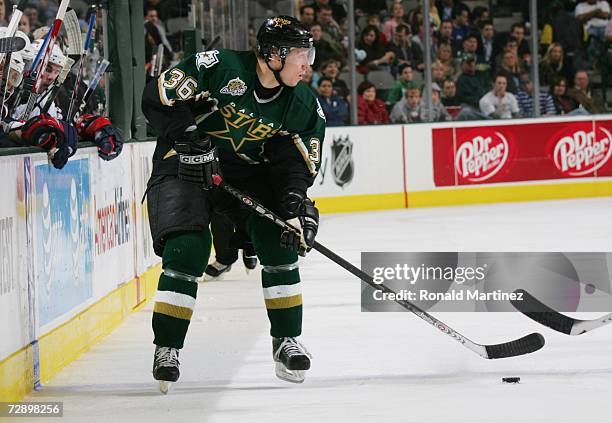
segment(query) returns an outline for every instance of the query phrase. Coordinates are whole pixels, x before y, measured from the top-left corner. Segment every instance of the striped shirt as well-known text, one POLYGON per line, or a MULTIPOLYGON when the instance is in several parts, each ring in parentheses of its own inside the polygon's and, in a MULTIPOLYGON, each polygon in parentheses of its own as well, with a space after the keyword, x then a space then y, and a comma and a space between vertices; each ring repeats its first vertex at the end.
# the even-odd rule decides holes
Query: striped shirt
MULTIPOLYGON (((535 110, 534 101, 533 97, 524 91, 519 91, 516 96, 519 106, 519 108, 523 117, 535 117, 535 110)), ((552 98, 549 93, 542 91, 540 93, 540 112, 542 115, 547 114, 556 114, 556 111, 553 99, 552 98)))

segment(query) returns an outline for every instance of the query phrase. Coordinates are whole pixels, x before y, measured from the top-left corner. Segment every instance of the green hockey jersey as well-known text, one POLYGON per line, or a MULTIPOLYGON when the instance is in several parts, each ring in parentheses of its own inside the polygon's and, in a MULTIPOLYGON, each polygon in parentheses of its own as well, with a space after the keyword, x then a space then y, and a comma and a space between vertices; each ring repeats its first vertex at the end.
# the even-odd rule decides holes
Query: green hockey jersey
MULTIPOLYGON (((167 108, 184 108, 186 104, 200 132, 209 135, 219 150, 222 166, 225 157, 229 162, 233 158, 249 164, 266 163, 268 159, 266 142, 280 137, 300 155, 309 174, 313 179, 319 170, 325 129, 325 118, 322 108, 308 86, 301 81, 296 87, 284 87, 270 99, 259 99, 255 91, 257 58, 254 52, 238 52, 230 50, 211 50, 198 53, 183 60, 177 65, 161 74, 157 81, 158 102, 167 108)), ((155 126, 164 126, 162 122, 150 122, 155 126)), ((146 100, 142 106, 147 115, 146 100)), ((157 114, 156 120, 165 118, 157 114)), ((170 140, 173 134, 166 134, 170 140)), ((167 127, 174 125, 168 122, 167 127)))

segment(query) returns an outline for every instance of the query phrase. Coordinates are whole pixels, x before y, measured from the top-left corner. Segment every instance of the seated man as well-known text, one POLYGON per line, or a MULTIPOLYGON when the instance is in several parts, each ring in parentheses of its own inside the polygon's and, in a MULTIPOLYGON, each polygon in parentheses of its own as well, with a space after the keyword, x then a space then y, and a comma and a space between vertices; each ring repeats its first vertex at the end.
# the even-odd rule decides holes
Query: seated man
POLYGON ((500 74, 496 76, 493 89, 482 97, 479 102, 480 110, 486 116, 495 119, 507 119, 520 117, 520 112, 516 98, 512 93, 507 92, 507 79, 505 75, 500 74))

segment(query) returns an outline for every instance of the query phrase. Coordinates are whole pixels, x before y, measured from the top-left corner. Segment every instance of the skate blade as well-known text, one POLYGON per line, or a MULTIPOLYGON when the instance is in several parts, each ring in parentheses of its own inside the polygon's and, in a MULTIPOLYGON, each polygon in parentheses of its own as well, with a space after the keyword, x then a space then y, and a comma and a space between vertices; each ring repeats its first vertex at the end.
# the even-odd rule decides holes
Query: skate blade
POLYGON ((290 370, 285 367, 282 363, 276 361, 275 372, 277 377, 282 380, 293 383, 303 383, 305 379, 305 370, 290 370))
POLYGON ((159 381, 159 388, 162 394, 167 395, 169 391, 172 384, 172 382, 166 381, 159 381))

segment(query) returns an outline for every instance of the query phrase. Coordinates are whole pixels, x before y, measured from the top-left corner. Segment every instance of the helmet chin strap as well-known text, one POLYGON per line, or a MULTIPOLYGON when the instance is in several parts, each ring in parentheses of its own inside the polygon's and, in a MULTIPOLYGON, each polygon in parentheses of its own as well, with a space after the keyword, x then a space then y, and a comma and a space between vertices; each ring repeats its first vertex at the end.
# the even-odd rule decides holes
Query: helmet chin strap
POLYGON ((285 60, 281 58, 281 62, 282 66, 280 70, 276 70, 272 69, 269 63, 269 60, 265 60, 266 65, 273 74, 276 80, 280 85, 282 87, 287 87, 287 85, 283 82, 280 74, 281 72, 284 68, 285 60))

